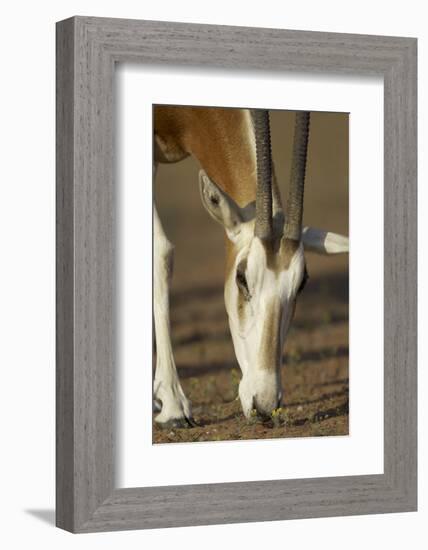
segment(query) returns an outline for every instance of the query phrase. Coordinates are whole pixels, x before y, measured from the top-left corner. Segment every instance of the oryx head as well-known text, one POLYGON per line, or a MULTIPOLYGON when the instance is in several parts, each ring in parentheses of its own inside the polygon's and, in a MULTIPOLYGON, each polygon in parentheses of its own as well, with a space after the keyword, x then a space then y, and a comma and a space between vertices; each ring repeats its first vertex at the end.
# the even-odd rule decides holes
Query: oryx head
POLYGON ((239 387, 239 394, 244 413, 248 418, 254 408, 262 415, 268 415, 281 404, 282 395, 280 373, 283 345, 294 314, 296 300, 305 283, 307 276, 304 252, 304 247, 327 254, 348 251, 348 239, 339 235, 308 228, 302 228, 303 198, 309 124, 309 113, 301 112, 296 114, 294 148, 286 220, 284 216, 277 184, 272 168, 270 140, 269 115, 267 111, 257 110, 252 112, 256 148, 257 170, 257 182, 256 201, 242 208, 213 182, 204 171, 200 171, 200 188, 203 203, 212 217, 223 225, 230 243, 225 286, 225 300, 235 352, 243 375, 239 387))

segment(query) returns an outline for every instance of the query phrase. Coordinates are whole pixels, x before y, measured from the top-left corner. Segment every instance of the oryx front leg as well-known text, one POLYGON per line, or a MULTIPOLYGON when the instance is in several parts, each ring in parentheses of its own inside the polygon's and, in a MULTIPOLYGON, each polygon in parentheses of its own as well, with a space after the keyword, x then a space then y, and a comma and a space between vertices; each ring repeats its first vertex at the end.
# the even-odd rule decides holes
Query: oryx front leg
POLYGON ((154 383, 154 400, 161 402, 161 411, 155 418, 156 422, 165 426, 185 426, 192 425, 191 406, 182 389, 178 376, 172 350, 170 330, 169 303, 169 283, 172 275, 173 263, 173 247, 165 235, 156 210, 154 208, 154 316, 156 340, 156 369, 154 383))

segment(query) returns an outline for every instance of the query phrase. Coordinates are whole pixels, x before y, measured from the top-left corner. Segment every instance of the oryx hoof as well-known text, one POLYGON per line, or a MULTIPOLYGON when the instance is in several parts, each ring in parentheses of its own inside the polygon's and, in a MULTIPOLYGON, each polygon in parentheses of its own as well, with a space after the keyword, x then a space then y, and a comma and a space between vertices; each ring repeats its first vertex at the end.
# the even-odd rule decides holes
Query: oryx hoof
POLYGON ((179 383, 171 385, 165 386, 155 383, 156 392, 153 398, 161 404, 161 412, 155 417, 155 421, 158 426, 168 428, 185 428, 194 426, 194 422, 192 418, 192 410, 190 401, 185 396, 179 383))
POLYGON ((164 422, 156 421, 156 425, 162 429, 169 429, 176 428, 180 429, 193 428, 198 426, 198 425, 193 418, 183 417, 185 418, 180 418, 170 419, 164 422))

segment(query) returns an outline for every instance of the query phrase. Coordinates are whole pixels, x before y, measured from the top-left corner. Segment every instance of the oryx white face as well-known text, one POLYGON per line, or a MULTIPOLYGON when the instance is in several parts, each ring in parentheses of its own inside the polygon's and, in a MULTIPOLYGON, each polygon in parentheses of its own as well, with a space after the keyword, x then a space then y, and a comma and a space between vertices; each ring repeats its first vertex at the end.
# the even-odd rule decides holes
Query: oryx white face
POLYGON ((304 253, 305 236, 310 236, 309 246, 318 251, 329 253, 329 247, 334 252, 347 251, 348 243, 346 238, 317 230, 304 230, 301 242, 284 238, 282 228, 277 228, 276 237, 272 242, 266 243, 254 235, 255 208, 253 203, 242 209, 201 170, 200 177, 200 187, 203 204, 214 219, 223 225, 230 243, 228 249, 229 258, 225 284, 225 302, 235 351, 242 373, 239 394, 245 416, 249 417, 254 408, 263 416, 270 415, 273 410, 281 405, 282 391, 280 372, 283 347, 294 313, 297 296, 303 288, 307 277, 304 253))
POLYGON ((249 227, 243 228, 239 237, 234 244, 237 252, 235 261, 225 283, 225 301, 236 355, 243 374, 239 389, 239 393, 244 413, 248 417, 254 408, 263 415, 268 415, 281 404, 282 395, 280 373, 283 346, 294 312, 297 294, 304 284, 306 277, 305 260, 301 243, 287 241, 282 237, 272 251, 259 239, 253 235, 253 223, 248 223, 249 227))

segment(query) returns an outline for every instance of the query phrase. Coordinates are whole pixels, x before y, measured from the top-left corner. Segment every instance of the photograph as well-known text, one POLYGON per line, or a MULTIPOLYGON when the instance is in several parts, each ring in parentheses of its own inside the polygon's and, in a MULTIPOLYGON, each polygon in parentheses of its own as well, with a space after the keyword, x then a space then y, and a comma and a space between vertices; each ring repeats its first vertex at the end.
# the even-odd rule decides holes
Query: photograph
POLYGON ((349 113, 157 104, 153 106, 153 398, 152 439, 154 444, 349 435, 349 113))

